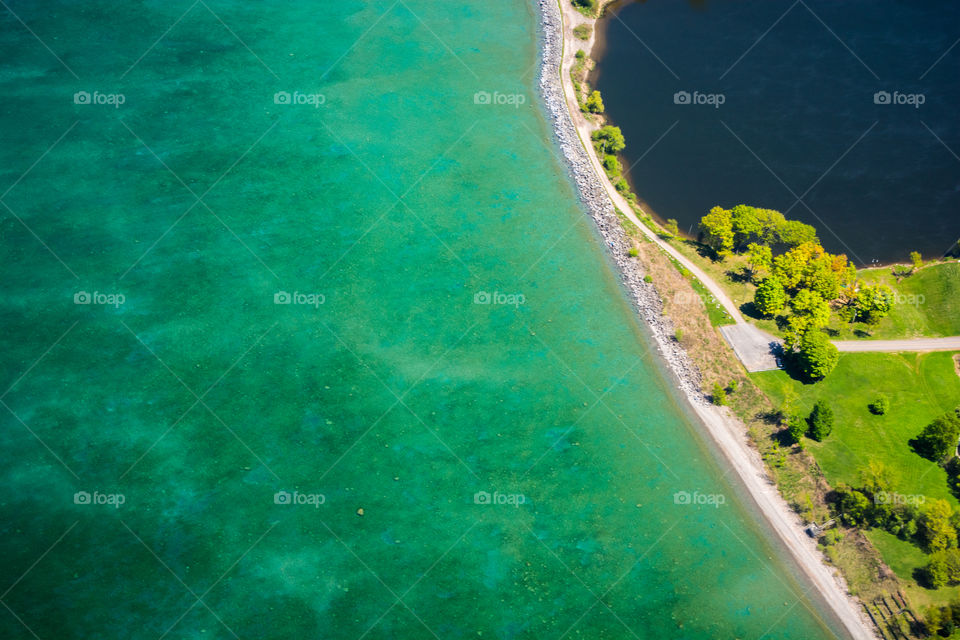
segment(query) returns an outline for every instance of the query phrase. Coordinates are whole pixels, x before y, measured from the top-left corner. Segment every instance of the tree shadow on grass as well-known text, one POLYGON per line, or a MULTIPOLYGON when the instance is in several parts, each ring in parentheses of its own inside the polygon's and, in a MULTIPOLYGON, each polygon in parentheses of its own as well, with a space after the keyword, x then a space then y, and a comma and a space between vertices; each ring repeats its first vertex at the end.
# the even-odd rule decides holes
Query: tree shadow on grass
POLYGON ((742 314, 752 319, 761 320, 766 318, 757 308, 753 301, 749 301, 740 305, 739 309, 742 314))

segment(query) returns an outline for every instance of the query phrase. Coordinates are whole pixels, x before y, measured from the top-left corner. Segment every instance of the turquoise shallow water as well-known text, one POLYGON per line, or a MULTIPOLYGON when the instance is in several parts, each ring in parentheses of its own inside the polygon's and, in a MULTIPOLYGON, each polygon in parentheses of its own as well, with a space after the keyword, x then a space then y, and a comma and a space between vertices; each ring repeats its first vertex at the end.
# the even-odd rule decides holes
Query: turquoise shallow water
POLYGON ((818 608, 776 555, 677 406, 557 157, 535 96, 536 16, 526 1, 435 3, 406 0, 398 3, 220 2, 9 3, 47 49, 13 16, 4 13, 0 183, 2 187, 3 328, 2 583, 0 638, 85 638, 833 638, 818 608), (275 103, 276 93, 324 96, 320 105, 275 103), (111 93, 123 95, 123 105, 95 104, 111 93), (495 102, 512 94, 524 97, 519 107, 495 102))

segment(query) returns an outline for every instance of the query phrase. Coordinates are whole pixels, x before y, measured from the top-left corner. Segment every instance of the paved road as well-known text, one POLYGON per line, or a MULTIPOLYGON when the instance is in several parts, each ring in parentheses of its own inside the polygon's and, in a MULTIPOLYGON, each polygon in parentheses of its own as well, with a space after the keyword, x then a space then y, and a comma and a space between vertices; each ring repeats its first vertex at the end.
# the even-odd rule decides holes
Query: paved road
POLYGON ((834 341, 834 345, 842 352, 888 352, 911 351, 960 351, 960 336, 940 338, 926 338, 895 340, 870 340, 834 341))

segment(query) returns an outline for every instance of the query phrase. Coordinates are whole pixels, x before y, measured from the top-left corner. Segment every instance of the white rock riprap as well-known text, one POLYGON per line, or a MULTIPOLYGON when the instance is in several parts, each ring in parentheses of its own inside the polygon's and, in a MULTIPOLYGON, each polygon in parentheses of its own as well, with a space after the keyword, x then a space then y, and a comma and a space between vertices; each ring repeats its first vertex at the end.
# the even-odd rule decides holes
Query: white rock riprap
POLYGON ((540 92, 564 157, 578 189, 580 197, 589 214, 595 221, 638 311, 650 328, 658 348, 677 380, 679 388, 695 403, 706 403, 707 399, 702 390, 702 375, 675 338, 672 323, 663 314, 663 305, 659 294, 653 285, 643 281, 644 274, 638 260, 629 257, 628 252, 631 246, 610 199, 600 182, 570 116, 561 83, 563 40, 561 15, 556 0, 537 0, 541 18, 541 63, 539 79, 540 92))

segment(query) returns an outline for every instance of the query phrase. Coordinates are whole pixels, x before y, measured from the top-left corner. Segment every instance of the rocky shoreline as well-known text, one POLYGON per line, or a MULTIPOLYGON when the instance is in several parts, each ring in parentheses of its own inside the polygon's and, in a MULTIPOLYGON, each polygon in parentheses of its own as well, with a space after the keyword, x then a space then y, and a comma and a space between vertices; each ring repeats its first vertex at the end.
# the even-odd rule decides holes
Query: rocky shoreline
POLYGON ((614 208, 591 164, 568 112, 560 77, 563 47, 562 21, 557 0, 537 0, 539 7, 541 32, 540 36, 541 64, 539 75, 539 88, 561 149, 582 201, 591 217, 595 221, 639 313, 650 329, 659 351, 674 375, 679 388, 694 403, 707 405, 707 398, 702 389, 702 376, 679 343, 674 338, 674 330, 670 321, 664 314, 660 295, 652 284, 643 281, 644 274, 638 260, 629 257, 628 252, 631 246, 614 208))

